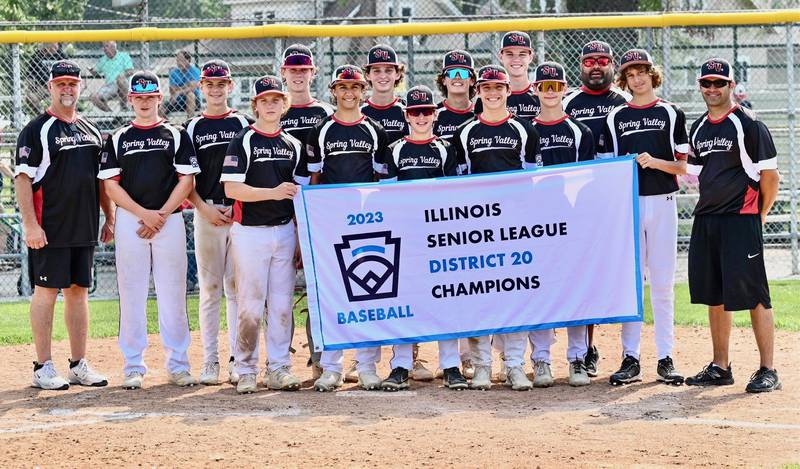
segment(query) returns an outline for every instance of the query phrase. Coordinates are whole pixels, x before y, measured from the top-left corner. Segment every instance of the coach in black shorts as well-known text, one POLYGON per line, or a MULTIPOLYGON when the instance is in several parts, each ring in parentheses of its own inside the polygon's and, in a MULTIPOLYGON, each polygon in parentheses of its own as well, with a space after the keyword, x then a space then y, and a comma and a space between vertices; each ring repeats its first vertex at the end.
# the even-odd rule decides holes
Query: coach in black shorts
POLYGON ((48 109, 25 126, 17 139, 15 177, 17 198, 22 217, 26 243, 29 249, 29 273, 34 290, 31 300, 30 318, 37 359, 34 363, 32 387, 46 389, 68 390, 70 383, 92 386, 106 386, 106 378, 94 372, 84 358, 88 327, 88 288, 91 283, 94 247, 97 243, 100 205, 107 216, 101 239, 105 242, 113 239, 114 216, 111 202, 99 188, 96 178, 101 147, 101 134, 94 125, 77 114, 77 103, 82 87, 79 67, 74 62, 63 60, 52 65, 47 86, 51 99, 48 109), (63 294, 65 306, 64 315, 69 336, 71 357, 68 381, 58 375, 51 359, 51 339, 54 307, 60 288, 63 294))
POLYGON ((777 373, 773 366, 774 320, 764 262, 762 226, 776 198, 779 186, 776 151, 769 130, 754 114, 733 102, 732 95, 735 86, 731 65, 723 59, 713 58, 702 64, 699 80, 700 90, 709 111, 692 124, 690 135, 691 154, 688 159, 687 173, 699 176, 700 197, 696 207, 689 253, 689 284, 692 303, 708 305, 714 360, 695 376, 687 379, 686 385, 731 385, 734 381, 729 360, 729 340, 733 311, 750 310, 752 324, 760 354, 761 366, 752 376, 746 388, 746 392, 767 392, 782 388, 777 373))

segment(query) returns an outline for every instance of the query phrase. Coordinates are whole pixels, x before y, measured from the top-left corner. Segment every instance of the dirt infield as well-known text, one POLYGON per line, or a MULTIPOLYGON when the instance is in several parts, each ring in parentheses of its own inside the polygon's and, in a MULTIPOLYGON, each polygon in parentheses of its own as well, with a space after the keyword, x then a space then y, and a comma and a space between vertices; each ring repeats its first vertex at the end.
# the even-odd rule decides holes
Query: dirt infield
MULTIPOLYGON (((5 365, 0 371, 0 467, 166 466, 170 467, 335 466, 369 467, 382 466, 549 467, 668 466, 753 466, 778 467, 787 463, 800 463, 800 378, 794 367, 800 349, 800 334, 782 332, 777 335, 777 365, 785 389, 764 395, 745 395, 744 387, 758 360, 753 337, 749 329, 736 329, 731 340, 736 385, 712 389, 672 387, 656 383, 652 327, 645 327, 643 345, 644 382, 617 389, 606 384, 619 355, 618 327, 604 325, 599 334, 601 375, 589 388, 571 388, 565 383, 566 365, 563 360, 566 338, 563 332, 553 350, 556 387, 519 393, 497 385, 490 391, 450 391, 435 383, 413 383, 410 391, 397 393, 367 392, 349 384, 333 395, 311 391, 310 370, 304 367, 305 349, 295 356, 295 369, 306 382, 300 393, 279 393, 263 389, 254 395, 238 396, 231 385, 182 389, 167 385, 158 337, 153 335, 147 355, 151 369, 143 391, 121 390, 121 357, 114 339, 91 340, 90 357, 95 367, 111 376, 110 387, 97 389, 75 387, 65 392, 38 391, 29 387, 32 346, 3 347, 5 365)), ((686 373, 698 371, 711 354, 705 328, 677 328, 676 364, 686 373)), ((66 373, 67 342, 54 344, 54 357, 59 370, 66 373)), ((198 334, 193 334, 192 361, 197 372, 201 360, 198 334)), ((435 345, 423 345, 422 356, 435 365, 435 345)), ((298 329, 294 344, 305 342, 298 329)))

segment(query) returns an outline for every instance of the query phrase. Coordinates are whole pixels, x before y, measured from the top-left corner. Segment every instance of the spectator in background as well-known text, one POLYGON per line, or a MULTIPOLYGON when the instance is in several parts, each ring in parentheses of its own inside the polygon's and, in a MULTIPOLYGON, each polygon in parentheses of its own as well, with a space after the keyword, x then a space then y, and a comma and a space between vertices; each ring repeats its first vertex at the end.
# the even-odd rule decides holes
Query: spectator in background
POLYGON ((26 64, 25 74, 26 94, 25 94, 27 102, 34 114, 38 114, 42 112, 46 106, 45 100, 50 97, 47 87, 48 79, 51 67, 56 62, 67 58, 61 49, 59 43, 55 42, 51 43, 41 43, 36 50, 30 57, 26 64))
POLYGON ((186 113, 187 117, 193 116, 200 100, 199 82, 201 74, 199 68, 192 64, 192 55, 187 51, 181 50, 176 52, 176 61, 177 67, 171 70, 169 76, 169 82, 170 98, 164 105, 164 113, 165 115, 175 111, 186 113))
POLYGON ((735 102, 741 106, 752 110, 752 104, 747 98, 747 93, 745 85, 740 83, 735 86, 734 93, 735 102))
POLYGON ((103 111, 110 112, 111 108, 108 105, 108 101, 114 99, 118 99, 123 109, 127 107, 127 100, 128 78, 133 72, 133 63, 129 53, 118 51, 117 46, 115 41, 104 41, 102 48, 105 55, 100 58, 95 66, 89 70, 105 78, 105 84, 90 97, 93 104, 103 111))

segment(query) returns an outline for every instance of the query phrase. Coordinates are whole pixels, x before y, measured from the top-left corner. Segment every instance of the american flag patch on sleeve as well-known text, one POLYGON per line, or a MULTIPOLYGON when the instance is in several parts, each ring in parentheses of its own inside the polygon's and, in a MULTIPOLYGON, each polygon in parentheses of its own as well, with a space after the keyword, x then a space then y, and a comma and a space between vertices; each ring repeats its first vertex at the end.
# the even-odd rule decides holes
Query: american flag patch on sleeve
POLYGON ((238 155, 226 155, 223 164, 223 166, 233 167, 237 167, 238 165, 238 155))

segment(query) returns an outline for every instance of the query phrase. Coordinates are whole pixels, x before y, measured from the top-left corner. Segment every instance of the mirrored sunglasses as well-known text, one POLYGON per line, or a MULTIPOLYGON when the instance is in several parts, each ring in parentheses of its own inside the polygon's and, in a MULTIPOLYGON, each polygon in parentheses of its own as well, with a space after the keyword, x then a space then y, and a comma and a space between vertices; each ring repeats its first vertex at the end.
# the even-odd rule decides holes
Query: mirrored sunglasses
POLYGON ((566 88, 566 84, 562 82, 554 81, 543 81, 545 82, 540 82, 536 84, 538 91, 543 92, 551 92, 549 91, 560 92, 566 88))
POLYGON ((463 68, 451 68, 446 71, 446 76, 451 79, 456 79, 458 78, 464 80, 468 79, 471 75, 470 70, 463 68))
POLYGON ((313 66, 313 60, 310 56, 302 54, 293 54, 295 55, 290 55, 285 58, 284 59, 283 65, 288 67, 299 66, 313 66))
POLYGON ((435 110, 436 109, 430 108, 419 108, 417 109, 407 109, 407 111, 408 115, 413 117, 424 116, 430 116, 434 114, 435 110))
POLYGON ((153 93, 159 91, 157 83, 151 82, 142 83, 140 82, 135 82, 131 87, 131 91, 134 93, 153 93))
POLYGON ((587 57, 589 58, 584 58, 582 62, 583 66, 588 67, 593 67, 596 65, 603 67, 608 65, 611 63, 611 59, 607 57, 587 57))

